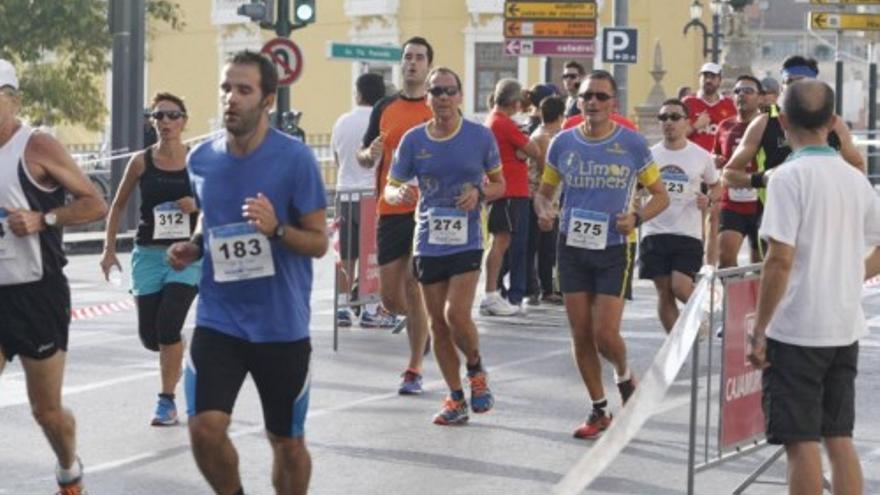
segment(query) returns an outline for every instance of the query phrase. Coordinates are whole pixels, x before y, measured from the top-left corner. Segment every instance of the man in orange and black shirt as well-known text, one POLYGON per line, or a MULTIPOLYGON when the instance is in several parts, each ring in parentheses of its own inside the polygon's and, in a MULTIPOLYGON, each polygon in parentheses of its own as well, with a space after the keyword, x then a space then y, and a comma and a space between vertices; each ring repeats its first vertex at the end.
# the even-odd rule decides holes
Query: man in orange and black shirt
POLYGON ((372 167, 378 162, 379 168, 376 174, 378 203, 377 252, 382 303, 389 311, 405 315, 410 347, 410 360, 399 389, 402 395, 420 394, 422 390, 421 366, 428 337, 427 319, 421 290, 410 269, 415 221, 414 211, 417 201, 392 205, 386 202, 382 196, 394 153, 404 134, 410 129, 431 119, 432 113, 426 102, 426 89, 425 82, 433 60, 433 48, 424 38, 414 37, 404 42, 402 57, 403 89, 399 93, 382 99, 374 106, 358 159, 362 166, 372 167))

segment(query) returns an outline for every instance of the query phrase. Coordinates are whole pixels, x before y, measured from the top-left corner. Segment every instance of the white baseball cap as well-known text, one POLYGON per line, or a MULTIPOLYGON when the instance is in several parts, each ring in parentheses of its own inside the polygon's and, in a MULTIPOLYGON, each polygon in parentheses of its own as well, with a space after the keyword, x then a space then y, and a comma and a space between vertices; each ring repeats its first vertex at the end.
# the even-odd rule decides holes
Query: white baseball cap
POLYGON ((14 66, 6 60, 0 58, 0 87, 6 86, 10 86, 15 89, 19 89, 19 83, 14 66))
POLYGON ((721 75, 722 67, 718 64, 709 62, 702 65, 702 66, 699 72, 701 73, 710 73, 718 75, 721 75))

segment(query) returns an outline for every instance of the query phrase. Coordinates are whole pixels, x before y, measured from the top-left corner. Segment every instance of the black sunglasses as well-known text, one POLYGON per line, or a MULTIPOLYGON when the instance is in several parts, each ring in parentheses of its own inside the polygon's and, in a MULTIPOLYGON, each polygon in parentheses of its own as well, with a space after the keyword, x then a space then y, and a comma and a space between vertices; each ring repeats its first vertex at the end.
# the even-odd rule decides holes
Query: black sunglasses
POLYGON ((733 93, 737 95, 743 94, 748 95, 755 94, 759 91, 755 88, 746 86, 742 87, 734 88, 733 93))
POLYGON ((150 117, 157 121, 162 120, 166 117, 170 120, 177 120, 186 115, 180 111, 155 111, 150 114, 150 117))
POLYGON ((586 101, 588 101, 595 97, 598 101, 603 102, 610 100, 613 96, 607 93, 587 91, 579 94, 579 97, 586 101))
POLYGON ((453 86, 434 86, 430 88, 429 87, 428 92, 435 97, 439 97, 444 94, 448 96, 452 97, 457 95, 459 91, 457 87, 453 86))
POLYGON ((567 74, 563 74, 562 77, 564 79, 575 79, 579 78, 579 74, 569 73, 567 74))
POLYGON ((669 120, 676 122, 685 118, 685 116, 681 114, 675 113, 669 114, 659 114, 657 117, 658 121, 665 122, 669 120))

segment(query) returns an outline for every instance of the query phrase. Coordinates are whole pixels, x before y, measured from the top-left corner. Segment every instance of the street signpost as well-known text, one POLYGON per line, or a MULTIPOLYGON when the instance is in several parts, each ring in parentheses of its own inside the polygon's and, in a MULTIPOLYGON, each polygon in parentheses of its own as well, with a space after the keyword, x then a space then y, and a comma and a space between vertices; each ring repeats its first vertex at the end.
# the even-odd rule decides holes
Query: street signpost
POLYGON ((578 2, 557 1, 553 2, 528 1, 508 1, 504 10, 506 19, 555 19, 578 20, 590 20, 596 18, 596 3, 582 1, 578 2))
POLYGON ((593 39, 596 35, 596 20, 577 21, 557 20, 539 20, 533 21, 511 20, 505 20, 505 37, 512 38, 570 38, 593 39))
POLYGON ((634 28, 623 28, 616 27, 612 28, 603 28, 603 44, 602 60, 604 63, 623 64, 633 64, 637 63, 638 49, 638 30, 634 28))
POLYGON ((880 31, 880 15, 876 14, 857 14, 843 13, 821 12, 812 11, 809 16, 811 29, 847 30, 870 31, 880 31))
POLYGON ((402 55, 401 47, 393 46, 358 44, 344 43, 332 41, 327 43, 327 57, 333 59, 346 59, 364 61, 399 62, 402 55))
POLYGON ((268 41, 263 47, 261 52, 269 57, 274 64, 278 73, 278 86, 288 86, 297 80, 302 71, 303 59, 300 49, 294 42, 286 38, 279 37, 268 41))
POLYGON ((598 10, 595 0, 506 0, 504 10, 505 15, 504 28, 505 43, 504 50, 505 55, 516 56, 566 57, 592 57, 596 54, 595 39, 597 32, 596 18, 598 10))
POLYGON ((505 43, 505 54, 515 56, 534 56, 557 57, 592 57, 596 55, 595 40, 543 40, 539 39, 535 40, 525 39, 508 39, 505 43))

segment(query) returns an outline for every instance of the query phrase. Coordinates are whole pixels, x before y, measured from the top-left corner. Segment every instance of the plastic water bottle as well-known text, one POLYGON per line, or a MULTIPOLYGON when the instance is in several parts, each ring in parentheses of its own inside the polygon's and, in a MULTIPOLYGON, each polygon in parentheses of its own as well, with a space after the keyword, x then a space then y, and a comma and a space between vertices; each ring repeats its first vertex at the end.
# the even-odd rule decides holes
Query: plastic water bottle
POLYGON ((108 279, 109 283, 116 287, 122 288, 123 282, 123 275, 121 269, 115 265, 111 265, 108 275, 108 279))

